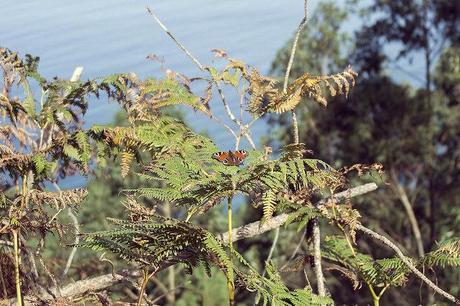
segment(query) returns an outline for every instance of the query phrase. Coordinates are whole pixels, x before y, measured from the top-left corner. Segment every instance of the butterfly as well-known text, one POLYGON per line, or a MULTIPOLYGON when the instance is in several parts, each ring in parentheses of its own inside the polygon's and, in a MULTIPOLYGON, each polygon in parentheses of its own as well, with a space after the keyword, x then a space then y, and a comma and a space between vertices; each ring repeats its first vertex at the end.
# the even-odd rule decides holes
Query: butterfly
POLYGON ((247 151, 243 150, 237 150, 239 151, 218 152, 214 153, 212 157, 213 158, 221 162, 225 165, 230 166, 239 166, 247 156, 247 151))

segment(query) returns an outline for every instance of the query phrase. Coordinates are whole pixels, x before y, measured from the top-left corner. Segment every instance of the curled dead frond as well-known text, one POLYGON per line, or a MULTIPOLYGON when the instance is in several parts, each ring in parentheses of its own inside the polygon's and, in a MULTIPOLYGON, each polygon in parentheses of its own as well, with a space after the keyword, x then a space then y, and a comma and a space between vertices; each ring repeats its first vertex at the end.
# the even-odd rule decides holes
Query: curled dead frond
POLYGON ((129 211, 131 220, 136 221, 147 219, 158 214, 155 210, 155 207, 151 208, 149 208, 141 204, 132 196, 128 195, 127 199, 122 202, 123 206, 129 211))
POLYGON ((87 194, 87 190, 79 188, 80 189, 66 190, 56 192, 52 192, 44 191, 33 189, 29 191, 28 196, 30 201, 36 205, 42 206, 49 205, 53 205, 55 209, 61 209, 67 207, 67 206, 76 207, 86 198, 87 194))
POLYGON ((298 158, 302 158, 309 154, 309 155, 314 154, 312 150, 307 149, 304 143, 300 143, 296 144, 289 144, 285 146, 282 147, 282 154, 280 160, 285 161, 286 161, 298 158))
POLYGON ((276 80, 262 76, 256 69, 252 69, 250 74, 247 76, 247 80, 249 83, 249 88, 248 92, 250 96, 248 104, 248 112, 255 114, 262 114, 266 112, 270 104, 274 101, 280 100, 282 97, 282 95, 276 87, 277 83, 276 80))
POLYGON ((319 207, 322 217, 338 223, 343 229, 347 231, 354 243, 356 235, 356 226, 361 223, 359 220, 361 216, 358 210, 352 208, 350 201, 346 199, 346 204, 339 205, 333 197, 328 201, 319 207))
POLYGON ((348 97, 351 87, 355 86, 355 79, 358 74, 349 67, 345 71, 333 75, 325 76, 313 76, 306 73, 295 80, 289 87, 286 93, 281 92, 276 86, 276 81, 263 77, 254 70, 247 79, 250 84, 250 90, 249 92, 251 96, 248 110, 252 113, 261 115, 267 112, 283 113, 292 110, 301 102, 303 97, 312 99, 322 105, 327 106, 327 94, 334 96, 341 93, 348 97))

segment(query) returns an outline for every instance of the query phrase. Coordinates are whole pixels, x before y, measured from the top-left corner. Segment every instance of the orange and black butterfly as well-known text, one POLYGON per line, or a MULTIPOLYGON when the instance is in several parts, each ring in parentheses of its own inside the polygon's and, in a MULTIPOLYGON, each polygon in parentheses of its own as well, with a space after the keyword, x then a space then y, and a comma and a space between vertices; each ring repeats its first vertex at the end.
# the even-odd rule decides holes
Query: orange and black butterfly
POLYGON ((212 157, 217 160, 228 166, 239 166, 247 156, 247 151, 243 150, 237 150, 239 151, 218 152, 214 153, 212 157))

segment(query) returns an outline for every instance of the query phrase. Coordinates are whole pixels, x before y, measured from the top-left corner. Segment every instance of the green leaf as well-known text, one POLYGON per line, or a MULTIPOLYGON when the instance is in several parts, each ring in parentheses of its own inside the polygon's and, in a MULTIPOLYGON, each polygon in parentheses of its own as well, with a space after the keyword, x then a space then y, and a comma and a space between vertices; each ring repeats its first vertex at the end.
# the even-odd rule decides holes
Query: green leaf
POLYGON ((69 144, 65 144, 63 148, 64 154, 70 158, 74 159, 78 161, 81 161, 81 157, 79 153, 78 149, 73 146, 69 144))
POLYGON ((43 172, 43 170, 45 170, 47 164, 47 160, 45 158, 42 154, 37 154, 32 157, 32 158, 36 171, 37 174, 39 174, 43 172))

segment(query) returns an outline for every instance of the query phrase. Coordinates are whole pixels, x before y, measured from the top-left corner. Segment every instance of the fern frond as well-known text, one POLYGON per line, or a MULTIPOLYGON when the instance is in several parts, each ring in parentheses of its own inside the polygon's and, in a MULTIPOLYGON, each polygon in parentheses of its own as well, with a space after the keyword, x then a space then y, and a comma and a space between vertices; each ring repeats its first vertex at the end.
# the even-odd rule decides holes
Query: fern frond
POLYGON ((312 291, 308 289, 301 289, 289 290, 282 280, 281 277, 275 267, 269 262, 266 265, 267 277, 263 277, 253 271, 245 275, 241 275, 241 280, 250 291, 257 291, 256 303, 259 304, 261 299, 263 305, 299 305, 297 306, 306 305, 329 305, 334 302, 328 297, 320 297, 312 293, 312 291))
POLYGON ((269 220, 272 216, 275 211, 277 202, 276 201, 276 194, 271 188, 264 193, 262 197, 263 213, 263 220, 269 220))
POLYGON ((134 153, 129 151, 125 151, 120 154, 121 156, 121 176, 125 178, 129 171, 130 165, 134 157, 134 153))
POLYGON ((355 274, 361 279, 375 286, 382 287, 386 285, 400 286, 404 284, 407 279, 406 276, 411 272, 403 262, 398 258, 394 258, 374 260, 368 255, 362 254, 356 251, 355 249, 351 250, 350 246, 344 237, 333 236, 326 238, 323 244, 323 256, 355 274))
POLYGON ((67 206, 76 207, 86 198, 87 194, 87 189, 81 189, 65 190, 58 192, 50 192, 33 189, 28 192, 29 201, 38 206, 54 205, 55 209, 63 208, 67 206))
POLYGON ((355 79, 358 74, 349 67, 345 71, 333 75, 325 76, 313 76, 307 73, 296 79, 289 87, 285 94, 275 88, 276 82, 270 80, 259 75, 258 73, 254 72, 248 78, 250 85, 250 92, 251 96, 249 104, 249 112, 256 114, 263 114, 267 112, 283 113, 295 109, 304 96, 312 99, 322 105, 327 107, 327 98, 323 88, 325 87, 330 95, 334 97, 337 93, 348 96, 351 87, 355 86, 355 79))
POLYGON ((428 253, 421 259, 421 264, 429 266, 439 266, 443 268, 447 266, 456 267, 460 266, 460 238, 451 238, 439 244, 436 250, 432 251, 428 253))

